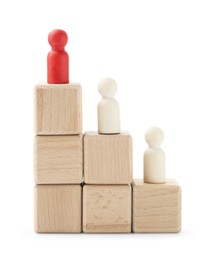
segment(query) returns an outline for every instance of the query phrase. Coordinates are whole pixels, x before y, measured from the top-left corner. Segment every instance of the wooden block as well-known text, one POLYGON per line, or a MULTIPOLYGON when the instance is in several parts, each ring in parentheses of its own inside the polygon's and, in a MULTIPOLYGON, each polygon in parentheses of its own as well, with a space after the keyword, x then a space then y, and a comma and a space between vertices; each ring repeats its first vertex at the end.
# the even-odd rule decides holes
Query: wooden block
POLYGON ((131 185, 84 185, 83 190, 83 231, 86 233, 126 233, 131 232, 131 185))
POLYGON ((130 184, 132 181, 132 138, 129 134, 125 132, 120 134, 112 135, 102 135, 95 132, 86 132, 84 136, 84 179, 85 183, 90 184, 130 184))
POLYGON ((36 185, 35 188, 35 231, 40 233, 59 233, 63 233, 72 232, 77 233, 81 232, 81 213, 82 193, 82 189, 81 185, 36 185))
POLYGON ((35 87, 35 131, 37 135, 59 135, 78 134, 82 134, 82 99, 81 86, 77 84, 40 84, 35 87))
POLYGON ((133 182, 133 232, 179 232, 181 228, 181 189, 175 181, 170 179, 166 180, 166 183, 160 184, 154 184, 144 183, 143 180, 135 179, 133 182))
POLYGON ((79 184, 82 182, 83 174, 83 162, 82 139, 82 135, 76 135, 74 136, 35 136, 35 155, 34 157, 35 161, 34 163, 35 181, 38 184, 79 184))

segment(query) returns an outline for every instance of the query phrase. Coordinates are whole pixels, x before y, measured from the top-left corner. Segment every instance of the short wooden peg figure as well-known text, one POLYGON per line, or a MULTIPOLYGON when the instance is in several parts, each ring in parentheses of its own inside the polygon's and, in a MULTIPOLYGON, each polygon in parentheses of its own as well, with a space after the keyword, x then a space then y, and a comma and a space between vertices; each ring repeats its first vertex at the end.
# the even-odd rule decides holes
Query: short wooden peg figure
POLYGON ((101 94, 102 98, 100 102, 98 104, 98 130, 99 134, 116 134, 120 133, 120 116, 119 105, 114 96, 117 90, 117 85, 115 81, 111 78, 104 78, 99 82, 98 87, 99 93, 101 94))
POLYGON ((68 38, 66 32, 62 30, 57 29, 50 32, 48 38, 49 44, 51 45, 52 49, 49 53, 47 59, 47 64, 48 76, 47 74, 48 79, 47 80, 49 84, 64 84, 69 83, 69 57, 67 53, 64 49, 65 45, 67 44, 68 38))
POLYGON ((159 128, 155 127, 152 127, 146 132, 145 139, 149 147, 147 149, 144 154, 144 182, 149 183, 164 183, 165 181, 165 154, 163 150, 160 147, 164 139, 164 135, 163 131, 159 128))

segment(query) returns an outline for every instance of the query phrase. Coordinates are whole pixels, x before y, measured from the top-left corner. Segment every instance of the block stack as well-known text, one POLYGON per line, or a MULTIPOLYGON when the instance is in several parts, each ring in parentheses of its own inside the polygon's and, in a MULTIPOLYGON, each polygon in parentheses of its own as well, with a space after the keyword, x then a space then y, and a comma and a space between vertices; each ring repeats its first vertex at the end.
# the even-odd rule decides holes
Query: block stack
POLYGON ((68 55, 64 48, 67 42, 67 34, 61 30, 54 30, 49 35, 49 42, 52 48, 48 56, 48 84, 40 84, 35 87, 35 151, 34 161, 35 183, 35 232, 81 232, 82 228, 81 218, 82 204, 82 192, 83 164, 82 131, 82 99, 81 86, 78 84, 69 84, 69 60, 68 55))
POLYGON ((181 228, 181 189, 175 180, 165 178, 165 153, 160 147, 164 137, 163 131, 159 128, 153 127, 146 132, 145 139, 149 146, 144 153, 144 179, 134 179, 133 184, 133 232, 138 233, 179 232, 181 228))
POLYGON ((77 233, 81 232, 90 233, 103 233, 156 232, 179 232, 181 228, 181 190, 176 181, 165 178, 165 155, 161 147, 164 137, 163 130, 154 126, 147 131, 145 137, 148 147, 144 154, 144 179, 133 179, 132 136, 127 132, 121 132, 120 121, 120 110, 119 105, 114 96, 117 90, 117 83, 112 78, 105 78, 99 82, 98 89, 102 97, 98 105, 98 132, 87 132, 82 136, 82 96, 80 84, 69 84, 69 59, 64 47, 67 42, 67 34, 62 30, 54 30, 49 35, 49 42, 52 47, 51 51, 48 55, 48 79, 46 84, 40 84, 35 87, 35 187, 35 231, 43 233, 49 232, 56 233, 77 233))
POLYGON ((84 136, 84 180, 85 184, 83 188, 83 231, 87 233, 126 233, 131 232, 132 192, 131 186, 132 180, 132 138, 128 132, 120 132, 120 121, 119 106, 117 102, 113 97, 117 88, 116 83, 113 79, 105 78, 99 84, 99 89, 102 99, 98 105, 98 132, 86 132, 84 136))

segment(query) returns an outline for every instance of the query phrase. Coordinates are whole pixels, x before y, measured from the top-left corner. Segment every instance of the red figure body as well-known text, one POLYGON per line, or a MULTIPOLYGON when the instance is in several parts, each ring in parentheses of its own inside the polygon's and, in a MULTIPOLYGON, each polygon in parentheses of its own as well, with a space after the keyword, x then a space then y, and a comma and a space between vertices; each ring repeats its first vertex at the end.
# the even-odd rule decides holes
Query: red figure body
POLYGON ((54 30, 52 31, 51 31, 48 37, 49 44, 51 45, 52 49, 49 53, 47 59, 47 69, 48 71, 47 80, 49 84, 64 84, 69 83, 69 57, 67 53, 64 49, 65 45, 67 44, 68 38, 68 37, 65 31, 61 30, 54 30))

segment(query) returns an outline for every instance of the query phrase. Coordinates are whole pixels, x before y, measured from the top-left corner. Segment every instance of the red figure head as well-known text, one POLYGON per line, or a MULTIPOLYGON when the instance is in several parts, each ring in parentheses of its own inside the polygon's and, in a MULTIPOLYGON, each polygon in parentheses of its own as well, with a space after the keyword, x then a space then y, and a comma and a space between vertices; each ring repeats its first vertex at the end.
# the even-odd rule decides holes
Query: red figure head
POLYGON ((67 44, 68 38, 68 37, 65 31, 61 30, 54 30, 50 32, 48 38, 49 43, 52 47, 52 49, 53 51, 64 50, 65 45, 67 44))
POLYGON ((68 37, 65 31, 61 30, 54 30, 49 33, 48 39, 50 46, 51 44, 52 50, 49 52, 48 57, 47 63, 48 69, 48 80, 47 80, 49 84, 64 84, 69 83, 69 58, 67 53, 64 49, 65 46, 68 40, 68 37))

